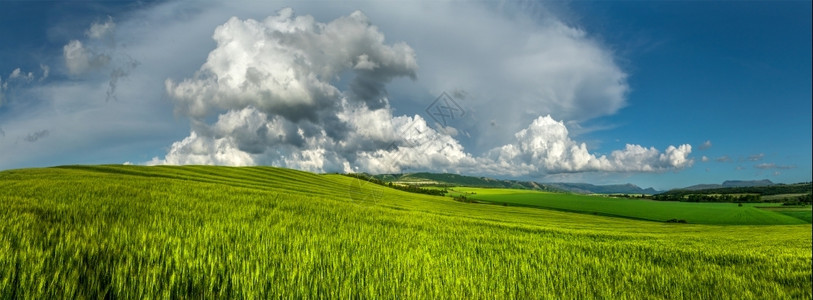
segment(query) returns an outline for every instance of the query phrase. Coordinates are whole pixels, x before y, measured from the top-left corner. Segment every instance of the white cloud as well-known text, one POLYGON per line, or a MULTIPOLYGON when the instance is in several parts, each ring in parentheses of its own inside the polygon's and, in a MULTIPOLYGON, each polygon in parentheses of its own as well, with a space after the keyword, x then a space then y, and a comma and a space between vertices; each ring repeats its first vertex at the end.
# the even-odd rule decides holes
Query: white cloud
POLYGON ((701 158, 701 161, 703 162, 707 162, 711 159, 706 156, 704 154, 701 158))
POLYGON ((42 81, 48 78, 50 74, 50 68, 49 66, 44 64, 40 64, 40 68, 42 72, 42 76, 40 77, 39 81, 42 81))
MULTIPOLYGON (((107 83, 106 100, 117 99, 116 92, 119 80, 128 76, 140 63, 127 53, 123 52, 117 44, 111 39, 106 43, 93 42, 94 39, 100 39, 112 35, 116 27, 112 20, 109 16, 105 23, 93 23, 90 28, 86 31, 86 35, 91 38, 89 46, 78 40, 72 40, 63 47, 63 58, 70 74, 76 76, 82 75, 93 72, 107 73, 109 78, 107 83)), ((50 69, 46 67, 42 69, 44 74, 41 80, 47 77, 50 69)))
POLYGON ((13 79, 21 80, 25 81, 29 81, 33 80, 34 76, 32 72, 30 72, 26 73, 22 72, 20 68, 15 68, 12 72, 9 77, 10 80, 13 79))
POLYGON ((712 147, 712 142, 709 140, 707 140, 699 146, 698 147, 697 146, 698 150, 706 150, 712 147))
POLYGON ((81 41, 77 40, 72 40, 63 47, 63 55, 67 69, 71 75, 79 75, 89 70, 103 67, 109 63, 111 59, 108 55, 95 53, 85 47, 81 41))
POLYGON ((670 146, 662 153, 653 147, 647 148, 637 145, 626 145, 625 149, 612 151, 609 157, 592 155, 587 149, 586 144, 573 141, 570 137, 567 129, 563 122, 553 120, 550 116, 538 117, 528 128, 519 131, 515 135, 517 143, 505 145, 494 149, 488 154, 489 158, 501 165, 508 166, 513 165, 522 166, 530 175, 565 172, 605 171, 610 172, 655 172, 673 169, 679 169, 691 166, 693 162, 688 156, 691 152, 691 146, 687 144, 678 147, 670 146))
POLYGON ((284 9, 262 21, 233 18, 216 28, 213 37, 218 44, 194 78, 181 81, 167 80, 166 87, 181 112, 192 117, 202 117, 216 110, 225 110, 239 108, 251 105, 264 112, 280 114, 293 121, 304 119, 314 120, 320 118, 319 114, 335 110, 342 92, 330 83, 342 72, 352 70, 355 74, 350 90, 345 92, 348 98, 365 102, 372 107, 380 108, 387 102, 382 86, 397 76, 413 76, 417 65, 413 50, 405 44, 384 45, 384 36, 375 27, 370 25, 365 15, 357 11, 326 24, 317 22, 310 16, 293 16, 292 9, 284 9), (358 68, 359 63, 371 68, 358 68))
POLYGON ((185 155, 191 155, 198 163, 207 157, 212 164, 248 164, 260 159, 223 149, 241 149, 247 141, 253 144, 252 153, 284 158, 269 160, 289 166, 297 166, 311 170, 322 170, 329 166, 345 166, 346 159, 334 153, 360 149, 365 150, 381 148, 394 134, 379 125, 392 119, 384 85, 393 78, 401 76, 412 77, 417 66, 414 51, 404 43, 385 44, 384 35, 371 25, 365 15, 358 11, 328 23, 318 23, 310 16, 294 16, 292 9, 284 9, 262 21, 233 18, 215 29, 213 37, 218 44, 194 78, 178 82, 167 80, 165 85, 179 112, 196 120, 215 112, 226 111, 212 128, 202 124, 184 141, 175 144, 165 160, 168 164, 186 161, 185 155), (217 137, 217 129, 231 123, 237 111, 255 116, 252 131, 247 134, 217 137), (278 145, 275 136, 259 135, 255 131, 262 128, 267 131, 272 121, 285 128, 282 150, 268 148, 278 145), (342 92, 330 82, 348 70, 353 72, 350 88, 342 92), (225 154, 220 157, 202 155, 198 150, 213 149, 225 154), (370 140, 349 143, 346 139, 361 136, 370 140), (205 149, 200 143, 210 145, 205 149), (234 159, 224 158, 233 154, 234 159))
MULTIPOLYGON (((483 150, 512 142, 512 134, 524 128, 539 116, 550 115, 555 119, 579 122, 613 114, 626 105, 626 96, 629 90, 626 73, 616 64, 613 52, 579 28, 567 25, 553 14, 543 10, 533 19, 527 18, 524 13, 511 14, 482 4, 467 4, 455 1, 402 7, 398 12, 419 17, 423 26, 389 26, 386 31, 406 40, 418 52, 421 68, 418 73, 419 80, 428 87, 431 95, 438 95, 442 92, 461 91, 467 96, 458 102, 467 112, 467 117, 452 124, 457 128, 464 128, 477 138, 470 143, 483 150)), ((412 98, 420 105, 428 105, 428 96, 417 92, 412 98)), ((386 15, 378 19, 398 19, 397 16, 388 16, 385 8, 371 10, 386 15)), ((399 90, 411 90, 415 85, 400 83, 399 90)))
POLYGON ((108 16, 107 20, 103 23, 94 22, 89 29, 85 33, 89 38, 94 39, 101 39, 113 33, 116 26, 111 16, 108 16))
POLYGON ((13 95, 17 92, 13 92, 20 88, 24 88, 28 86, 33 80, 34 76, 33 72, 25 72, 20 68, 15 68, 9 75, 9 76, 4 82, 1 75, 0 77, 0 107, 4 106, 10 102, 11 102, 11 98, 7 97, 6 92, 12 91, 11 94, 13 95))
MULTIPOLYGON (((179 81, 168 79, 164 85, 176 105, 177 112, 189 116, 194 124, 189 137, 174 143, 165 158, 155 158, 148 164, 216 164, 237 165, 270 164, 319 172, 360 170, 376 173, 391 173, 411 169, 424 169, 442 172, 468 171, 515 176, 594 171, 619 172, 657 172, 691 166, 691 145, 669 146, 664 152, 632 144, 607 156, 591 154, 585 144, 573 141, 564 123, 547 116, 535 118, 527 128, 517 131, 512 142, 496 148, 479 157, 468 153, 454 137, 458 132, 456 128, 439 126, 440 131, 432 129, 421 116, 393 116, 384 85, 397 77, 414 77, 418 68, 415 50, 405 43, 386 44, 383 34, 359 10, 326 23, 317 22, 313 16, 295 16, 291 9, 282 9, 275 15, 261 20, 232 18, 216 28, 213 37, 217 46, 192 78, 179 81), (209 126, 202 120, 212 114, 219 114, 217 122, 209 126), (345 90, 333 84, 343 81, 351 82, 345 90)), ((559 49, 535 36, 531 48, 539 50, 537 46, 555 52, 569 49, 589 56, 598 49, 581 39, 569 48, 559 49)), ((585 34, 559 24, 555 29, 557 39, 583 38, 585 34)), ((623 82, 624 73, 617 71, 610 81, 621 102, 626 86, 623 82)), ((598 69, 617 70, 608 57, 596 54, 598 69)), ((558 70, 564 62, 539 57, 558 70)), ((580 83, 582 75, 571 74, 570 78, 580 83)), ((571 95, 561 103, 576 100, 571 95)), ((523 66, 518 60, 511 68, 523 66)), ((571 87, 581 91, 587 88, 571 87)), ((545 76, 562 73, 556 71, 545 76)))

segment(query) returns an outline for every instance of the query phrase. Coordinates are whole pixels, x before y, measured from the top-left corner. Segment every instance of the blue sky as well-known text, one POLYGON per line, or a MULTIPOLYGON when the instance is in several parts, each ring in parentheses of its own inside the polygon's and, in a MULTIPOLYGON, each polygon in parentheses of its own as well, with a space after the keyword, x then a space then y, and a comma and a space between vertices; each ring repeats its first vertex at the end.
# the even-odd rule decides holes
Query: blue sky
POLYGON ((0 164, 0 169, 98 163, 276 165, 318 172, 347 171, 389 172, 434 171, 547 181, 589 182, 598 184, 631 183, 663 189, 735 179, 745 180, 766 179, 785 183, 811 181, 811 2, 689 2, 601 1, 497 3, 403 2, 232 2, 0 1, 0 164), (426 110, 444 91, 466 112, 442 124, 426 110))

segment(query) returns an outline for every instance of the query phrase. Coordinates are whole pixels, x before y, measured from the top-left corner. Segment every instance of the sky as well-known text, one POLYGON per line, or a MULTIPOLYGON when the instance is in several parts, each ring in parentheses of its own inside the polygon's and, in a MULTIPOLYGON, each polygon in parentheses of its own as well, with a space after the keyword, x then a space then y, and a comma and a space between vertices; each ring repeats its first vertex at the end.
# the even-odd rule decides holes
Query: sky
POLYGON ((208 165, 271 165, 316 172, 402 173, 428 171, 549 182, 630 183, 662 190, 728 180, 771 180, 778 183, 811 182, 811 80, 811 1, 558 1, 554 2, 370 1, 333 2, 329 1, 0 1, 0 170, 73 164, 208 165))

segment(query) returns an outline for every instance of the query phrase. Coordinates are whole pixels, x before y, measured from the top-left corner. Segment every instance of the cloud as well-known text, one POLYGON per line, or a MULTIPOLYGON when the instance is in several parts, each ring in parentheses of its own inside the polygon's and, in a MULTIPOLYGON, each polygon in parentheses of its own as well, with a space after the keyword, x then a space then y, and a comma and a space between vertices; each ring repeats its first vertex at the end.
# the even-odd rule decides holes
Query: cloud
POLYGON ((32 81, 34 76, 32 72, 30 72, 26 73, 22 72, 20 68, 15 68, 12 72, 9 77, 9 80, 14 79, 15 79, 26 81, 32 81))
MULTIPOLYGON (((21 87, 25 87, 29 85, 33 80, 34 76, 33 72, 25 72, 20 68, 15 68, 9 75, 9 76, 4 82, 1 75, 0 78, 0 108, 12 100, 6 94, 6 92, 15 90, 21 87)), ((13 92, 10 94, 14 95, 16 93, 13 92)))
POLYGON ((706 156, 705 155, 701 157, 701 161, 704 162, 708 162, 710 159, 706 156))
MULTIPOLYGON (((513 135, 514 139, 479 156, 467 152, 454 136, 459 132, 455 128, 439 126, 435 130, 420 116, 394 116, 385 86, 397 77, 416 78, 418 67, 415 49, 403 42, 387 43, 383 34, 360 10, 323 24, 310 15, 296 16, 290 8, 262 20, 232 18, 216 28, 213 37, 217 44, 199 70, 190 78, 178 81, 166 79, 165 87, 176 107, 176 113, 190 117, 192 129, 188 137, 174 143, 164 158, 154 158, 147 164, 209 164, 242 165, 268 164, 320 172, 349 172, 358 170, 376 173, 393 173, 405 170, 430 170, 440 172, 472 172, 519 176, 579 172, 659 172, 684 168, 693 165, 690 145, 670 146, 662 152, 652 147, 629 145, 606 156, 589 153, 586 144, 572 140, 566 126, 549 115, 538 117, 513 135), (217 121, 209 125, 205 120, 212 115, 217 115, 217 121), (346 88, 335 84, 348 81, 346 88)), ((584 33, 567 31, 564 35, 578 37, 584 33)), ((547 42, 535 41, 550 46, 547 42)))
POLYGON ((266 161, 318 171, 328 166, 343 166, 347 161, 335 152, 350 153, 381 148, 394 139, 393 133, 382 133, 381 126, 392 119, 384 85, 396 77, 414 77, 417 66, 414 51, 404 43, 385 44, 384 35, 359 11, 326 23, 316 22, 312 16, 294 16, 292 9, 284 9, 261 21, 233 18, 215 29, 213 37, 218 45, 209 55, 207 60, 193 78, 177 82, 168 78, 165 84, 168 93, 176 104, 176 111, 191 118, 196 125, 189 137, 174 144, 164 161, 168 163, 202 163, 243 165, 266 161), (342 91, 330 82, 347 72, 353 73, 348 90, 342 91), (213 113, 225 111, 212 127, 199 120, 213 113), (257 158, 248 153, 284 158, 257 158), (369 139, 350 142, 346 140, 365 136, 369 139), (362 128, 358 122, 366 122, 362 128))
POLYGON ((706 150, 712 147, 712 142, 709 140, 707 140, 699 146, 698 147, 697 146, 698 150, 706 150))
POLYGON ((128 59, 120 64, 114 67, 110 72, 108 84, 108 87, 106 91, 106 100, 110 100, 112 99, 117 100, 116 92, 119 80, 128 76, 140 63, 140 62, 128 57, 128 59))
POLYGON ((267 12, 279 10, 278 2, 196 2, 166 1, 111 18, 89 25, 84 35, 68 42, 59 53, 66 66, 43 69, 42 82, 21 90, 15 98, 43 99, 41 106, 15 106, 0 121, 9 136, 27 136, 26 128, 60 128, 60 132, 36 143, 0 144, 0 168, 64 161, 75 163, 145 161, 158 154, 150 163, 251 165, 275 165, 319 172, 353 170, 379 172, 422 170, 510 175, 573 174, 568 172, 664 172, 692 166, 690 145, 660 148, 633 144, 609 153, 595 153, 576 138, 582 121, 613 114, 626 104, 627 75, 616 63, 613 51, 584 31, 546 11, 541 18, 524 18, 524 13, 505 13, 484 2, 398 2, 396 11, 391 3, 355 2, 328 7, 307 2, 294 2, 290 5, 313 15, 296 16, 292 10, 282 10, 267 18, 267 12), (422 111, 444 90, 457 99, 467 116, 441 127, 422 111), (114 102, 95 101, 104 96, 114 102))
POLYGON ((757 154, 751 155, 745 158, 746 161, 760 161, 764 158, 764 154, 762 153, 757 154))
POLYGON ((766 170, 769 169, 792 169, 796 167, 795 165, 777 165, 773 163, 762 163, 754 166, 755 168, 760 169, 766 170))
POLYGON ((39 79, 39 81, 42 81, 48 78, 50 74, 50 68, 49 66, 44 64, 40 64, 40 68, 42 72, 42 76, 39 79))
POLYGON ((729 162, 733 160, 727 155, 724 155, 715 159, 718 162, 729 162))
POLYGON ((108 36, 112 34, 116 26, 111 16, 108 16, 107 20, 103 23, 94 22, 89 29, 85 33, 89 38, 94 39, 101 39, 108 36))
MULTIPOLYGON (((459 91, 466 93, 466 100, 458 102, 466 111, 467 118, 456 122, 455 128, 465 128, 476 138, 468 143, 478 148, 487 149, 512 142, 512 134, 526 127, 539 116, 550 115, 555 119, 580 122, 615 113, 625 105, 628 92, 627 74, 618 65, 613 52, 577 26, 570 26, 543 7, 537 7, 536 16, 530 21, 525 14, 508 12, 508 4, 504 10, 486 5, 439 2, 433 5, 430 11, 419 5, 406 7, 399 11, 420 17, 425 26, 390 26, 388 30, 407 40, 420 55, 421 68, 417 75, 428 87, 431 95, 417 94, 411 98, 423 107, 442 92, 459 91)), ((400 90, 412 88, 408 83, 398 83, 400 90)))
POLYGON ((86 49, 82 42, 78 40, 72 40, 63 47, 63 55, 67 69, 71 75, 79 75, 93 69, 101 68, 109 63, 111 59, 108 55, 102 54, 98 54, 88 49, 86 49))
POLYGON ((493 149, 487 156, 502 166, 515 165, 524 166, 530 174, 538 174, 568 172, 603 171, 612 172, 654 172, 687 167, 692 165, 694 161, 687 157, 691 152, 691 146, 687 144, 678 147, 670 146, 662 153, 653 147, 647 148, 637 145, 627 144, 624 149, 612 151, 609 157, 604 155, 598 156, 589 152, 585 143, 579 143, 572 140, 566 127, 563 122, 554 120, 550 116, 538 117, 528 128, 519 131, 515 135, 517 142, 493 149))
POLYGON ((342 96, 354 101, 365 102, 370 108, 378 109, 388 104, 383 86, 394 78, 403 76, 414 77, 417 66, 414 51, 404 43, 384 45, 384 35, 371 25, 365 15, 358 11, 325 24, 317 22, 310 16, 294 16, 292 9, 284 9, 262 21, 233 18, 215 29, 213 37, 219 46, 209 53, 208 59, 193 78, 177 82, 168 78, 166 82, 167 92, 175 101, 180 113, 196 118, 204 117, 214 111, 240 108, 250 105, 264 112, 278 114, 294 122, 304 119, 319 123, 325 121, 337 108, 342 96), (348 91, 344 93, 330 83, 342 72, 350 72, 354 74, 348 91))
MULTIPOLYGON (((112 17, 108 16, 106 23, 93 23, 85 33, 91 40, 92 47, 89 47, 78 40, 72 40, 63 47, 63 57, 70 74, 76 76, 92 72, 109 72, 106 94, 106 100, 117 100, 116 93, 119 80, 128 76, 134 69, 140 65, 140 62, 134 59, 128 54, 120 50, 118 45, 111 38, 108 43, 103 43, 93 42, 94 38, 96 40, 112 36, 116 27, 112 17)), ((47 77, 49 70, 44 68, 44 72, 43 79, 47 77)))
POLYGON ((48 130, 42 130, 31 133, 24 137, 24 141, 32 143, 35 142, 43 138, 48 136, 51 132, 48 130))

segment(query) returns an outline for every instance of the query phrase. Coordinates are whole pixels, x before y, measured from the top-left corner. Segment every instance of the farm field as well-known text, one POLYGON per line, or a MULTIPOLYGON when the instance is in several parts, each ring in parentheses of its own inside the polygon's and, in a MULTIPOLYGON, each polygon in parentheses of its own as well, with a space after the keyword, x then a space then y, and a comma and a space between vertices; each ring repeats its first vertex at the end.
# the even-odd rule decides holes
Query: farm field
POLYGON ((802 206, 798 207, 792 206, 771 206, 769 207, 759 207, 762 209, 790 216, 808 222, 813 222, 813 207, 809 206, 802 206))
MULTIPOLYGON (((67 166, 62 167, 0 171, 0 298, 402 298, 509 299, 570 298, 813 299, 811 279, 811 224, 759 226, 749 225, 728 226, 693 224, 672 224, 523 207, 464 203, 444 197, 408 193, 367 183, 342 175, 322 175, 272 167, 67 166)), ((478 190, 477 197, 506 196, 478 190)))
POLYGON ((526 190, 498 189, 459 187, 451 189, 449 196, 464 195, 469 198, 487 202, 508 204, 590 214, 594 214, 655 221, 665 221, 673 219, 684 220, 689 223, 700 224, 735 225, 779 225, 808 224, 811 222, 801 218, 772 210, 763 209, 758 207, 776 206, 782 204, 768 203, 746 203, 741 207, 734 203, 703 203, 660 201, 619 198, 603 196, 552 193, 526 190))

